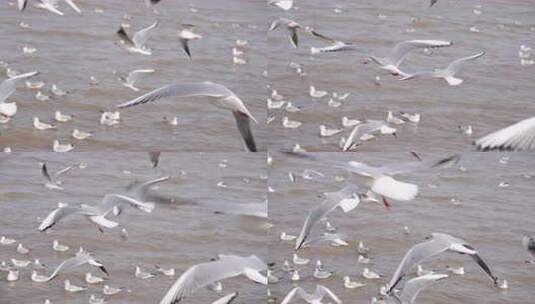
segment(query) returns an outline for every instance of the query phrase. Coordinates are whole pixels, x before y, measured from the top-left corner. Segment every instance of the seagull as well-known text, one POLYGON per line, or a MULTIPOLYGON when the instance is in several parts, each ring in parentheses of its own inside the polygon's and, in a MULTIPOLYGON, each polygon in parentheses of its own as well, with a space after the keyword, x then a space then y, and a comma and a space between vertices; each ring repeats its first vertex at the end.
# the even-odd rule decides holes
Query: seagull
POLYGON ((191 40, 197 40, 202 38, 202 36, 193 32, 192 29, 193 31, 194 26, 190 24, 183 24, 184 28, 178 34, 179 40, 185 53, 188 55, 189 59, 191 59, 191 54, 190 49, 188 43, 191 40))
POLYGON ((11 117, 15 115, 17 111, 17 106, 15 102, 7 103, 7 99, 14 93, 16 89, 16 85, 19 80, 23 80, 35 76, 39 74, 39 72, 36 71, 14 76, 7 79, 3 81, 0 85, 0 114, 4 116, 11 117))
POLYGON ((89 132, 81 131, 77 129, 73 129, 72 136, 74 138, 78 140, 84 140, 92 136, 93 134, 93 132, 91 131, 89 132))
POLYGON ((118 105, 117 108, 125 108, 155 101, 162 98, 171 97, 181 97, 204 96, 211 97, 217 102, 216 106, 224 109, 231 110, 235 118, 239 130, 248 151, 253 152, 257 151, 256 145, 250 127, 250 120, 257 122, 241 100, 233 92, 223 85, 211 82, 197 82, 191 83, 170 84, 154 90, 135 99, 118 105))
POLYGON ((433 256, 448 251, 458 252, 457 253, 470 255, 488 275, 496 285, 498 282, 498 278, 493 274, 488 266, 480 257, 477 251, 465 241, 447 234, 441 233, 432 233, 429 240, 413 246, 406 254, 400 263, 388 285, 388 293, 391 293, 404 277, 409 273, 410 269, 433 256))
MULTIPOLYGON (((64 14, 63 12, 59 11, 57 7, 58 7, 59 0, 40 0, 39 3, 35 4, 36 7, 47 10, 58 15, 63 16, 64 14)), ((71 0, 64 0, 74 11, 80 15, 82 14, 82 13, 79 7, 71 0)), ((19 10, 22 11, 26 6, 28 0, 19 0, 19 10)))
POLYGON ((68 172, 76 166, 73 165, 69 166, 62 169, 58 171, 54 174, 54 178, 51 177, 48 171, 47 167, 46 162, 42 162, 41 165, 41 172, 43 176, 47 179, 47 183, 45 185, 46 188, 53 190, 63 190, 63 189, 60 185, 63 183, 57 178, 60 176, 68 172))
POLYGON ((317 284, 314 293, 307 293, 302 287, 297 287, 291 290, 286 296, 280 304, 286 304, 290 302, 296 295, 301 298, 305 301, 310 304, 319 304, 323 303, 322 300, 325 296, 329 296, 332 300, 338 304, 341 304, 342 302, 331 290, 324 286, 317 284))
POLYGON ((160 302, 160 304, 175 304, 192 295, 198 289, 221 280, 241 275, 245 275, 249 279, 262 284, 267 285, 267 278, 259 272, 267 269, 267 266, 261 259, 254 255, 245 257, 233 255, 218 255, 219 259, 214 261, 198 264, 191 267, 180 276, 167 292, 160 302))
POLYGON ((445 79, 450 86, 457 86, 463 83, 463 79, 457 78, 455 76, 461 69, 465 62, 477 59, 485 54, 485 52, 480 52, 480 53, 470 56, 462 58, 455 60, 448 65, 445 69, 436 69, 432 71, 424 71, 416 72, 411 74, 403 73, 403 77, 399 80, 407 80, 417 78, 440 78, 445 79))
POLYGON ((64 290, 73 293, 80 292, 88 289, 87 287, 83 287, 71 284, 69 280, 65 280, 64 283, 64 290))
POLYGON ((211 303, 214 304, 229 304, 233 302, 238 296, 238 292, 234 292, 224 296, 213 302, 211 303))
POLYGON ((29 250, 26 248, 20 243, 19 243, 16 250, 17 250, 18 253, 25 255, 29 253, 29 250))
POLYGON ((10 282, 17 281, 19 278, 19 271, 17 270, 9 270, 8 274, 6 278, 6 280, 10 282))
POLYGON ((299 257, 295 252, 293 255, 293 263, 296 265, 305 265, 309 263, 310 261, 310 259, 299 257))
POLYGON ((430 0, 430 7, 431 7, 439 1, 437 0, 430 0))
POLYGON ((175 274, 175 269, 173 268, 166 269, 161 267, 157 265, 156 266, 156 270, 166 276, 174 276, 175 274))
POLYGON ((34 117, 33 120, 33 125, 35 129, 40 130, 45 130, 56 129, 56 126, 51 124, 45 123, 40 121, 38 117, 34 117))
POLYGON ((85 281, 90 284, 96 284, 101 283, 105 280, 101 277, 95 276, 90 272, 87 272, 85 276, 85 281))
POLYGON ((380 120, 367 120, 366 122, 356 125, 351 132, 348 138, 346 139, 342 149, 343 151, 347 151, 355 145, 358 141, 362 141, 364 137, 370 136, 374 133, 387 134, 392 134, 393 136, 397 136, 396 133, 397 129, 391 127, 386 121, 380 120))
POLYGON ((380 68, 386 70, 395 75, 405 75, 400 69, 399 71, 399 66, 410 52, 416 49, 425 49, 445 47, 451 46, 453 44, 451 41, 435 40, 411 40, 398 43, 390 52, 386 57, 380 57, 370 56, 370 60, 376 63, 382 67, 380 68))
POLYGON ((344 287, 348 289, 353 289, 363 287, 367 285, 364 283, 351 281, 350 277, 348 276, 344 276, 343 280, 344 282, 344 287))
POLYGON ((14 266, 18 268, 26 268, 31 262, 32 261, 26 260, 19 260, 12 258, 11 261, 14 266))
POLYGON ((130 72, 126 78, 122 77, 119 78, 123 85, 124 86, 133 90, 136 92, 140 90, 135 86, 135 82, 138 80, 141 75, 146 74, 151 74, 155 72, 155 70, 153 69, 138 69, 130 72))
POLYGON ((479 139, 474 142, 478 150, 486 151, 497 150, 509 150, 514 151, 531 150, 535 150, 535 117, 531 117, 509 126, 503 129, 494 132, 479 139))
POLYGON ((56 152, 61 153, 68 152, 74 149, 74 147, 73 145, 69 143, 65 144, 59 144, 61 143, 57 140, 54 140, 53 143, 53 151, 56 152))
POLYGON ((135 271, 135 277, 143 280, 155 277, 156 276, 152 273, 144 271, 141 270, 140 266, 136 266, 135 271))
POLYGON ((55 111, 55 114, 54 119, 58 122, 67 122, 71 120, 72 120, 73 115, 63 114, 59 111, 55 111))
POLYGON ((316 37, 330 41, 334 40, 330 38, 318 33, 309 27, 303 27, 295 21, 285 18, 280 18, 273 21, 269 27, 269 31, 273 31, 282 25, 286 27, 290 34, 290 40, 293 47, 296 48, 298 47, 298 40, 297 29, 304 29, 306 32, 311 34, 316 37))
POLYGON ((399 294, 394 294, 390 296, 395 300, 397 301, 391 303, 408 304, 414 304, 417 297, 420 292, 425 288, 435 283, 448 277, 448 275, 444 274, 429 274, 417 277, 412 279, 407 282, 399 294))
POLYGON ((144 55, 152 55, 152 51, 147 47, 145 45, 149 37, 150 31, 157 27, 159 23, 157 20, 153 24, 137 32, 130 38, 122 25, 116 34, 120 37, 121 42, 128 52, 134 53, 138 53, 144 55))
MULTIPOLYGON (((535 257, 535 237, 529 236, 524 236, 522 240, 522 243, 528 252, 534 257, 535 257)), ((528 263, 535 263, 535 260, 530 260, 532 261, 528 261, 528 263)))
POLYGON ((328 192, 324 193, 325 199, 322 203, 310 211, 309 211, 299 235, 296 240, 295 250, 299 250, 308 237, 315 223, 324 218, 331 212, 338 207, 345 213, 350 211, 357 207, 360 202, 358 194, 359 188, 356 186, 349 185, 338 191, 334 192, 328 192))
POLYGON ((38 271, 33 270, 31 274, 31 280, 38 283, 47 282, 48 280, 48 276, 42 275, 40 275, 36 272, 38 271))
POLYGON ((26 7, 28 3, 29 0, 18 0, 18 7, 19 11, 23 11, 26 7))
POLYGON ((108 285, 104 285, 103 288, 102 293, 105 295, 115 295, 121 292, 125 288, 118 288, 112 287, 108 285))
POLYGON ((61 271, 65 272, 83 265, 86 264, 97 267, 103 272, 107 275, 109 275, 106 269, 101 262, 98 261, 93 258, 89 252, 83 251, 78 252, 75 256, 68 259, 64 261, 59 265, 56 268, 50 276, 48 277, 47 281, 49 281, 56 277, 59 273, 61 271))
POLYGON ((52 247, 54 251, 63 252, 68 251, 70 249, 69 246, 60 244, 58 240, 54 240, 52 246, 52 247))
POLYGON ((372 280, 374 279, 378 279, 382 276, 372 271, 367 268, 364 268, 362 274, 362 276, 366 279, 372 280))
POLYGON ((286 11, 291 9, 293 6, 293 0, 268 0, 268 5, 272 5, 273 6, 278 7, 286 11))
POLYGON ((154 203, 142 202, 124 195, 116 194, 107 194, 99 204, 95 205, 88 205, 82 204, 76 207, 66 206, 59 207, 54 210, 43 220, 38 228, 39 231, 43 232, 49 229, 55 225, 65 217, 74 214, 78 214, 82 215, 95 224, 102 231, 100 227, 105 227, 111 229, 116 227, 120 224, 105 218, 110 213, 119 213, 126 204, 149 214, 154 208, 154 203))
POLYGON ((338 41, 334 40, 331 45, 329 45, 325 47, 311 47, 310 50, 311 54, 327 53, 345 51, 352 51, 357 49, 351 44, 342 41, 338 41))
POLYGON ((16 241, 15 239, 11 239, 4 236, 0 237, 0 244, 3 245, 11 245, 15 243, 16 241))

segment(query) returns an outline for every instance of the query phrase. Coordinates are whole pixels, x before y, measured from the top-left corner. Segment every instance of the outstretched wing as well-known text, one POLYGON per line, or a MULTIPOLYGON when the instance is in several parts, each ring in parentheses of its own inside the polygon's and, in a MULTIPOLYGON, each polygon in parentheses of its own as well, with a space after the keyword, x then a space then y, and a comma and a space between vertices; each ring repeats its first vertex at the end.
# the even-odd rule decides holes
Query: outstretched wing
POLYGON ((16 83, 20 80, 26 79, 34 76, 39 74, 39 72, 35 71, 23 74, 18 75, 7 79, 3 81, 0 85, 0 103, 2 103, 11 95, 15 92, 16 88, 16 83))
POLYGON ((397 44, 391 51, 388 56, 392 63, 399 65, 411 51, 416 49, 423 48, 435 48, 451 46, 452 42, 451 41, 435 40, 411 40, 409 41, 404 41, 397 44))
POLYGON ((135 99, 118 105, 117 108, 125 108, 158 100, 163 98, 170 97, 206 96, 217 98, 225 97, 231 95, 232 92, 222 85, 210 82, 199 82, 197 83, 186 83, 166 85, 166 86, 156 89, 135 99))
POLYGON ((521 121, 505 128, 494 132, 479 139, 474 142, 478 149, 479 150, 487 151, 494 150, 511 150, 515 151, 526 150, 535 150, 535 116, 521 121))
POLYGON ((465 62, 477 59, 485 54, 485 52, 484 51, 477 54, 455 60, 449 64, 446 70, 453 75, 460 71, 460 70, 465 62))
POLYGON ((158 20, 151 25, 139 31, 134 34, 132 40, 134 43, 136 47, 143 47, 147 40, 148 40, 150 31, 158 26, 159 22, 158 20))

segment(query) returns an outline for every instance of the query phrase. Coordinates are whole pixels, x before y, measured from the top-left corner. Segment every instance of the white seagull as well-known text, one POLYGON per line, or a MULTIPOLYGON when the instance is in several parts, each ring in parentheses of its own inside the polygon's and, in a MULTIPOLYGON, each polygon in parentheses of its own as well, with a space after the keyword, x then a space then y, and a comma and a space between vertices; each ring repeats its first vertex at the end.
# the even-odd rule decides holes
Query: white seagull
POLYGON ((223 85, 211 82, 196 82, 190 83, 170 84, 154 90, 135 99, 118 105, 117 108, 125 108, 151 102, 168 97, 182 97, 205 96, 213 98, 216 102, 216 106, 232 111, 234 116, 240 133, 244 141, 248 151, 253 152, 257 151, 256 145, 250 127, 250 119, 257 123, 256 119, 252 115, 241 100, 233 92, 223 85))
POLYGON ((159 304, 174 304, 178 303, 186 297, 190 296, 198 289, 216 282, 229 278, 241 275, 245 275, 249 279, 262 284, 267 285, 267 277, 262 275, 260 272, 266 270, 267 266, 261 259, 254 255, 245 257, 232 255, 219 255, 219 259, 215 261, 198 264, 191 267, 181 275, 164 296, 159 304))
POLYGON ((120 77, 119 79, 122 83, 122 85, 135 91, 139 91, 139 90, 135 85, 141 75, 150 74, 154 73, 156 71, 153 69, 139 69, 129 72, 129 73, 127 77, 120 77))
POLYGON ((303 288, 297 287, 291 290, 286 296, 280 304, 285 304, 290 303, 291 300, 296 296, 300 297, 305 301, 310 304, 319 304, 323 303, 322 300, 325 296, 329 296, 332 300, 338 304, 341 304, 342 302, 331 290, 326 287, 322 285, 316 285, 316 289, 315 289, 314 293, 310 293, 306 292, 303 288))
POLYGON ((400 80, 406 80, 418 78, 440 78, 446 80, 450 86, 457 86, 463 83, 463 79, 457 78, 455 76, 461 69, 464 64, 468 61, 474 60, 484 55, 486 52, 480 52, 480 53, 470 56, 462 58, 455 60, 448 65, 445 69, 436 69, 432 71, 421 71, 409 74, 405 73, 400 80))
POLYGON ((386 57, 382 57, 370 56, 371 60, 381 66, 381 68, 388 71, 394 75, 405 75, 400 69, 399 71, 399 66, 410 52, 417 49, 433 48, 437 48, 450 46, 453 44, 451 41, 435 40, 411 40, 398 43, 390 52, 386 57))
POLYGON ((42 162, 41 165, 41 172, 43 176, 47 179, 47 183, 46 181, 45 186, 47 189, 54 190, 64 190, 61 186, 62 182, 58 179, 61 175, 66 173, 75 167, 74 166, 74 165, 69 166, 62 169, 58 171, 54 174, 54 179, 49 173, 47 167, 46 162, 42 162))
POLYGON ((159 22, 155 21, 153 24, 135 33, 132 38, 129 37, 122 25, 116 34, 120 37, 121 42, 127 51, 133 53, 138 53, 144 55, 152 55, 152 51, 145 45, 149 37, 150 31, 158 26, 159 22))
POLYGON ((432 233, 429 240, 413 246, 406 254, 400 263, 388 285, 388 293, 391 293, 394 289, 409 272, 411 268, 434 256, 447 251, 451 251, 471 256, 487 274, 496 285, 498 282, 498 278, 493 274, 488 266, 481 258, 476 250, 464 240, 442 233, 432 233))
POLYGON ((36 71, 14 76, 7 79, 3 81, 0 85, 0 114, 4 116, 11 117, 15 115, 17 111, 17 106, 15 102, 7 103, 7 99, 14 93, 16 89, 16 85, 19 80, 24 80, 39 74, 39 72, 36 71))
MULTIPOLYGON (((59 0, 39 0, 37 4, 35 4, 35 8, 36 7, 47 10, 58 15, 62 16, 65 14, 64 13, 58 10, 58 8, 59 0)), ((81 15, 82 13, 79 7, 71 0, 64 0, 77 14, 81 15)), ((20 9, 22 0, 19 0, 19 10, 23 10, 26 6, 24 4, 22 9, 20 9)))
POLYGON ((396 136, 397 129, 391 127, 386 121, 380 120, 367 120, 365 123, 357 124, 353 129, 347 139, 346 139, 342 148, 343 151, 347 151, 360 141, 364 140, 365 137, 369 137, 376 133, 385 134, 390 134, 396 136))
POLYGON ((498 130, 479 139, 474 142, 478 150, 486 151, 495 150, 510 150, 514 151, 529 150, 535 150, 535 117, 531 117, 514 124, 503 129, 498 130))
POLYGON ((295 250, 300 249, 312 230, 314 224, 321 219, 326 217, 327 215, 338 207, 345 213, 350 211, 357 207, 360 202, 358 194, 359 188, 358 186, 349 185, 338 191, 334 192, 328 192, 324 193, 325 199, 322 203, 310 211, 309 211, 299 235, 296 240, 295 250))
POLYGON ((202 36, 193 32, 193 30, 194 26, 190 24, 184 24, 184 29, 181 30, 178 34, 179 40, 184 51, 187 55, 190 60, 191 58, 191 54, 188 42, 191 40, 197 40, 202 38, 202 36))
POLYGON ((95 205, 87 205, 83 204, 74 207, 68 206, 62 206, 55 209, 43 220, 38 228, 38 230, 42 232, 49 229, 66 217, 73 214, 78 214, 82 215, 95 224, 101 230, 100 226, 111 229, 117 227, 119 224, 106 218, 106 216, 112 213, 117 214, 126 204, 144 212, 149 213, 154 209, 154 203, 146 202, 142 202, 126 196, 118 194, 107 194, 99 204, 95 205))
POLYGON ((103 272, 107 275, 109 275, 106 269, 102 263, 93 258, 91 254, 83 250, 78 252, 75 256, 70 258, 66 260, 56 267, 52 274, 48 277, 47 281, 49 281, 56 277, 61 271, 65 272, 86 264, 88 264, 92 266, 97 267, 103 272))

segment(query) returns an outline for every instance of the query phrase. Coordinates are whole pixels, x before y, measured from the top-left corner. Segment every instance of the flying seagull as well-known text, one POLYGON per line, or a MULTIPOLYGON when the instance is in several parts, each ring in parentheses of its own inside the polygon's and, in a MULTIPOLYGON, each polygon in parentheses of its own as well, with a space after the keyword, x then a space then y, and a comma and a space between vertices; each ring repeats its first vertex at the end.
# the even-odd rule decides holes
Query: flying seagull
POLYGON ((385 134, 390 134, 396 137, 396 133, 397 129, 390 127, 389 123, 383 120, 368 120, 364 123, 362 123, 355 126, 348 137, 345 141, 342 150, 347 151, 360 142, 362 136, 368 135, 378 134, 376 133, 385 134))
POLYGON ((18 81, 30 78, 39 74, 39 72, 36 71, 14 76, 7 79, 3 81, 0 85, 0 114, 4 116, 11 117, 15 115, 17 111, 17 106, 15 102, 7 103, 7 99, 14 93, 16 89, 16 85, 18 81))
POLYGON ((531 117, 509 126, 503 129, 494 132, 476 140, 474 143, 477 147, 478 150, 486 151, 495 150, 509 150, 513 151, 530 150, 535 150, 535 117, 531 117))
POLYGON ((190 83, 170 84, 154 90, 135 99, 118 105, 117 108, 125 108, 151 102, 168 97, 181 97, 204 96, 210 97, 215 100, 218 107, 232 111, 237 124, 238 129, 245 143, 247 150, 251 152, 257 152, 256 146, 250 126, 250 120, 257 122, 241 100, 233 92, 223 85, 211 82, 196 82, 190 83))
MULTIPOLYGON (((535 258, 535 237, 525 235, 527 236, 523 236, 522 242, 527 251, 535 258)), ((533 261, 528 261, 528 263, 535 263, 535 260, 531 260, 533 261)))
POLYGON ((302 28, 305 32, 309 33, 318 38, 320 38, 331 42, 335 40, 324 35, 320 34, 310 27, 303 27, 295 21, 285 18, 280 18, 273 21, 269 27, 269 31, 273 31, 281 26, 286 26, 286 28, 290 34, 290 41, 294 48, 298 48, 298 37, 297 30, 302 28))
POLYGON ((406 254, 400 263, 388 285, 388 293, 391 293, 394 289, 409 272, 411 268, 434 256, 447 251, 452 251, 457 253, 470 255, 488 275, 496 285, 498 282, 498 278, 493 274, 488 266, 481 258, 476 250, 464 240, 442 233, 432 233, 430 239, 424 242, 414 245, 406 254))
POLYGON ((382 57, 370 56, 370 60, 380 65, 381 69, 387 70, 394 75, 405 75, 399 68, 399 66, 410 52, 417 49, 434 48, 447 47, 453 44, 451 41, 435 40, 411 40, 398 43, 389 53, 386 57, 382 57))
POLYGON ((324 193, 325 199, 321 204, 309 211, 299 235, 296 240, 295 250, 299 250, 308 237, 312 229, 314 224, 322 218, 326 217, 328 214, 338 207, 345 213, 350 211, 357 207, 360 202, 360 199, 358 195, 359 187, 357 186, 349 185, 338 191, 324 193))
POLYGON ((197 40, 202 38, 202 36, 193 32, 193 30, 194 26, 190 24, 184 24, 184 29, 181 30, 178 34, 179 40, 181 44, 184 51, 191 60, 191 54, 188 42, 191 40, 197 40))
POLYGON ((203 287, 219 281, 241 275, 245 275, 249 279, 262 284, 267 285, 267 277, 263 276, 260 272, 266 270, 267 266, 259 257, 252 255, 245 257, 233 255, 218 255, 219 259, 214 261, 198 264, 191 267, 180 276, 167 292, 160 302, 160 304, 175 304, 192 295, 197 290, 203 287))
MULTIPOLYGON (((65 14, 64 13, 58 10, 58 6, 59 0, 39 0, 37 4, 35 4, 36 7, 47 10, 58 15, 62 16, 65 14)), ((78 6, 71 0, 64 0, 76 13, 81 15, 83 13, 82 12, 78 6)), ((20 11, 22 11, 26 8, 28 1, 29 0, 18 0, 18 6, 20 11)))
POLYGON ((135 91, 139 91, 139 90, 135 85, 141 75, 150 74, 154 73, 156 71, 153 69, 139 69, 129 72, 129 73, 127 77, 119 77, 119 79, 125 87, 129 88, 135 91))
POLYGON ((296 296, 301 298, 305 301, 310 304, 319 304, 323 303, 322 300, 325 296, 329 296, 332 300, 338 304, 341 304, 342 302, 331 290, 324 286, 317 284, 314 293, 307 293, 304 289, 300 287, 296 287, 289 292, 280 304, 285 304, 290 303, 291 300, 296 296))
POLYGON ((153 51, 145 45, 149 37, 150 31, 158 26, 159 22, 155 21, 153 24, 137 32, 135 32, 131 39, 122 25, 117 32, 117 34, 119 37, 122 44, 128 52, 141 54, 146 55, 151 55, 153 51))
POLYGON ((99 204, 95 205, 88 205, 82 204, 79 206, 74 207, 70 206, 60 206, 48 214, 48 216, 43 220, 38 228, 39 231, 43 232, 49 229, 58 223, 64 218, 73 214, 78 214, 82 215, 95 224, 101 230, 100 226, 111 229, 117 227, 119 224, 106 218, 107 215, 111 213, 118 215, 125 205, 131 206, 144 212, 149 213, 154 209, 154 203, 142 202, 126 196, 118 194, 107 194, 99 204))
POLYGON ((449 166, 458 162, 460 158, 459 154, 444 158, 441 158, 437 160, 417 161, 399 163, 377 167, 373 167, 363 163, 354 161, 350 161, 345 165, 345 169, 351 172, 371 179, 371 190, 376 193, 384 197, 401 201, 408 201, 414 199, 418 193, 418 186, 415 184, 407 183, 396 180, 393 177, 397 175, 426 170, 437 168, 441 168, 449 166))
POLYGON ((53 179, 50 175, 47 168, 46 162, 42 162, 44 163, 41 163, 41 172, 43 176, 47 179, 47 183, 45 184, 45 188, 46 187, 52 190, 52 189, 63 190, 61 186, 62 182, 58 179, 62 174, 66 173, 75 167, 74 165, 69 166, 62 169, 56 172, 55 171, 54 177, 53 179))
POLYGON ((91 254, 81 249, 75 256, 64 261, 59 265, 56 268, 50 276, 45 281, 49 281, 56 277, 61 271, 65 272, 83 265, 86 264, 97 267, 108 276, 109 274, 105 267, 104 267, 102 263, 93 258, 91 254))
POLYGON ((454 76, 460 71, 462 67, 467 61, 471 61, 483 56, 486 52, 480 52, 480 53, 470 56, 462 58, 455 60, 448 65, 445 69, 436 69, 432 71, 421 71, 409 74, 403 73, 403 77, 399 80, 407 80, 417 78, 440 78, 446 80, 450 86, 457 86, 463 83, 463 79, 458 78, 454 76))

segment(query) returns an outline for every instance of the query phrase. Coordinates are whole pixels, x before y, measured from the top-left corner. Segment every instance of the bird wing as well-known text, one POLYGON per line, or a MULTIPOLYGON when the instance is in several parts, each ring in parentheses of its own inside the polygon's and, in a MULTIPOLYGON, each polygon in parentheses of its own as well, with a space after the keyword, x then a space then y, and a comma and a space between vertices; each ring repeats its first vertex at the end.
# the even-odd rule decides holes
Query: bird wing
POLYGON ((458 154, 447 157, 438 159, 431 160, 419 161, 407 162, 389 165, 378 168, 383 174, 391 176, 407 173, 420 171, 432 169, 437 168, 443 168, 451 166, 458 163, 461 157, 459 154, 458 154))
POLYGON ((47 230, 52 227, 56 224, 63 218, 67 216, 75 213, 79 213, 83 214, 84 212, 81 208, 77 207, 73 207, 67 206, 65 207, 61 207, 57 208, 48 214, 46 218, 43 220, 38 228, 38 230, 42 232, 47 230))
POLYGON ((418 186, 414 184, 402 182, 395 179, 386 175, 384 175, 374 179, 371 188, 372 191, 383 196, 394 200, 403 201, 409 201, 413 199, 417 196, 418 192, 418 186))
POLYGON ((19 11, 23 11, 26 7, 28 2, 28 0, 18 0, 18 7, 19 11))
POLYGON ((237 127, 241 135, 245 145, 247 151, 252 152, 257 152, 257 147, 250 127, 250 123, 251 119, 248 115, 237 111, 232 111, 233 114, 236 121, 237 127))
POLYGON ((7 79, 3 81, 0 85, 0 103, 2 103, 11 95, 15 92, 16 88, 16 83, 20 80, 29 78, 39 74, 39 72, 35 71, 18 75, 7 79))
POLYGON ((153 73, 156 71, 153 69, 137 69, 139 70, 134 70, 129 73, 126 79, 126 82, 130 84, 133 84, 139 79, 140 75, 145 74, 153 73))
POLYGON ((81 253, 77 253, 75 256, 68 259, 64 261, 59 265, 58 265, 54 271, 48 278, 49 281, 58 275, 60 271, 67 271, 82 265, 88 263, 91 258, 90 258, 89 254, 85 253, 79 254, 81 253))
POLYGON ((154 203, 143 202, 124 195, 116 194, 107 194, 100 203, 96 207, 103 213, 99 215, 105 216, 115 208, 115 207, 122 208, 123 205, 127 204, 135 208, 148 213, 152 212, 154 208, 154 203))
POLYGON ((71 0, 64 0, 75 12, 81 15, 82 13, 82 12, 78 6, 71 0))
POLYGON ((191 53, 189 48, 188 41, 187 39, 179 39, 179 40, 184 51, 188 56, 191 60, 191 53))
POLYGON ((151 187, 162 182, 169 180, 172 177, 168 176, 158 178, 154 179, 143 182, 139 182, 132 184, 128 187, 128 192, 127 190, 128 195, 132 196, 137 199, 143 201, 145 201, 147 197, 147 194, 150 188, 151 187))
POLYGON ((198 289, 218 281, 228 278, 238 276, 244 272, 244 261, 226 258, 224 259, 195 265, 191 267, 180 276, 167 292, 160 302, 160 304, 168 304, 177 303, 182 299, 193 294, 198 289))
POLYGON ((118 29, 117 34, 124 44, 130 46, 134 46, 134 42, 132 40, 128 35, 126 31, 122 25, 121 24, 119 31, 118 29))
POLYGON ((289 32, 290 30, 290 37, 292 45, 296 48, 298 47, 298 38, 297 29, 296 27, 288 28, 289 32))
POLYGON ((522 150, 531 150, 535 149, 535 116, 521 121, 487 135, 479 139, 474 142, 478 150, 488 151, 493 150, 513 150, 517 151, 522 150))
POLYGON ((46 162, 43 162, 41 166, 41 172, 42 174, 48 181, 52 183, 54 182, 50 176, 48 172, 47 165, 46 167, 46 162))
POLYGON ((224 296, 213 302, 211 303, 214 304, 229 304, 233 302, 238 296, 238 292, 234 292, 224 296))
POLYGON ((206 96, 217 98, 229 96, 233 94, 229 89, 222 85, 210 82, 198 82, 196 83, 186 83, 166 85, 143 95, 135 99, 118 105, 117 108, 124 108, 146 103, 155 101, 163 98, 170 97, 206 96))
MULTIPOLYGON (((355 189, 350 186, 351 188, 347 187, 339 191, 335 192, 325 193, 326 199, 319 205, 310 211, 309 211, 307 216, 303 225, 300 233, 296 240, 296 244, 295 249, 297 250, 301 248, 308 237, 311 231, 314 224, 319 220, 324 217, 332 211, 347 199, 353 198, 353 192, 351 192, 355 189)), ((353 209, 348 207, 345 212, 353 209)))
POLYGON ((295 287, 287 294, 281 303, 282 304, 286 304, 290 302, 298 292, 300 293, 304 292, 301 287, 295 287))
POLYGON ((148 39, 150 31, 156 27, 158 26, 159 22, 158 20, 151 25, 141 30, 136 32, 133 36, 132 40, 134 44, 136 47, 140 47, 144 46, 144 45, 148 39))
POLYGON ((451 243, 443 238, 438 238, 434 237, 427 241, 417 244, 410 248, 398 266, 395 272, 388 285, 389 292, 408 274, 411 268, 425 260, 435 255, 443 252, 449 249, 451 243))
POLYGON ((66 167, 56 172, 54 175, 56 178, 63 174, 67 173, 68 172, 74 168, 75 166, 76 165, 72 165, 67 167, 66 167))
POLYGON ((323 297, 326 295, 327 295, 332 298, 332 300, 336 302, 337 304, 341 304, 342 302, 331 290, 326 287, 322 285, 317 285, 316 288, 315 294, 320 296, 323 297))
POLYGON ((457 59, 450 63, 446 69, 446 71, 452 75, 453 75, 460 71, 465 62, 477 59, 485 54, 485 52, 484 51, 477 54, 470 56, 457 59))
POLYGON ((420 291, 438 281, 444 279, 449 276, 445 274, 428 274, 426 275, 420 276, 407 281, 404 286, 399 297, 402 303, 413 304, 420 291))
POLYGON ((451 46, 452 42, 451 41, 435 40, 411 40, 409 41, 404 41, 397 44, 390 52, 388 56, 389 60, 397 66, 401 64, 401 63, 410 52, 416 49, 421 48, 435 48, 451 46))
POLYGON ((383 121, 374 120, 370 120, 363 124, 359 124, 354 127, 346 141, 342 151, 347 151, 353 144, 359 140, 361 136, 365 134, 369 134, 377 131, 387 123, 383 121))

